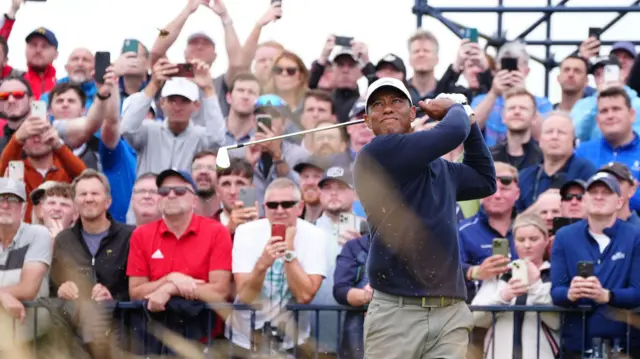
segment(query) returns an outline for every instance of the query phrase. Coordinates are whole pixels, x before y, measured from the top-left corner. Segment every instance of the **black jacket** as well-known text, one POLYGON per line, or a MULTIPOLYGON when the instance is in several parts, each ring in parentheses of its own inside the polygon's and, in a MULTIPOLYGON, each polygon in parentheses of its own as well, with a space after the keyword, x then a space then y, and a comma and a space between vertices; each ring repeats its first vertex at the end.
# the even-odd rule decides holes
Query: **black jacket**
POLYGON ((491 153, 494 160, 510 164, 520 170, 530 166, 536 165, 541 163, 543 158, 543 154, 536 141, 531 140, 523 146, 525 157, 520 164, 512 163, 507 151, 507 145, 506 141, 501 142, 490 148, 491 153))
POLYGON ((59 233, 55 240, 54 250, 51 271, 51 295, 56 297, 58 287, 66 281, 73 281, 79 288, 81 298, 90 298, 93 286, 97 283, 104 285, 111 293, 114 300, 125 301, 129 300, 128 287, 128 280, 126 273, 130 237, 135 227, 117 222, 109 215, 111 222, 108 234, 101 242, 94 259, 91 254, 82 237, 82 221, 78 220, 74 226, 59 233))

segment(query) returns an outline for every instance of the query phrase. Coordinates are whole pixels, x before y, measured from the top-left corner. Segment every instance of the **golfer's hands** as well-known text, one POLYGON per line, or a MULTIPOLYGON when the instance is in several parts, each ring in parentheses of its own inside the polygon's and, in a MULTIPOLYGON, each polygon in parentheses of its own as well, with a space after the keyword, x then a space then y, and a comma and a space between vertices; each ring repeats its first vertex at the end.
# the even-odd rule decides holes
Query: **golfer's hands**
POLYGON ((506 266, 510 263, 510 259, 504 256, 500 255, 494 255, 487 258, 483 261, 481 265, 477 267, 476 272, 475 278, 478 280, 486 280, 498 275, 505 273, 510 269, 506 266))

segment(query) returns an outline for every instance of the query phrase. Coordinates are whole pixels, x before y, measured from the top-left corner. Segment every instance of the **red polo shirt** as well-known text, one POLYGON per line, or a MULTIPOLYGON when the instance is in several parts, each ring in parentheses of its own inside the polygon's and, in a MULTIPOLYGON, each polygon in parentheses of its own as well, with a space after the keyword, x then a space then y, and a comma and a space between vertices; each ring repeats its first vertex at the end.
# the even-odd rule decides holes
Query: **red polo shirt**
POLYGON ((173 272, 177 272, 188 275, 196 279, 208 281, 208 275, 210 271, 219 270, 231 271, 232 265, 231 255, 232 251, 232 243, 228 230, 217 221, 193 214, 190 225, 184 234, 178 238, 168 229, 163 219, 158 220, 136 228, 131 236, 127 270, 127 276, 146 277, 151 281, 155 281, 173 272))

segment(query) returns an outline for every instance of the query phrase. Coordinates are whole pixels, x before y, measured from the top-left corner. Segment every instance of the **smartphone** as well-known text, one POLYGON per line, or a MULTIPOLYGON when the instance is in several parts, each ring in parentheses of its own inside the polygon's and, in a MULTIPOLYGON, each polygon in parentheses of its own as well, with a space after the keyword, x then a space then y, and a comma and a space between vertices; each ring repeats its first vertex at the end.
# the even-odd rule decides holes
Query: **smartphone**
POLYGON ((370 230, 369 225, 367 221, 364 220, 360 222, 359 230, 360 234, 364 236, 365 235, 370 234, 370 230))
MULTIPOLYGON (((271 129, 272 121, 272 117, 268 115, 260 114, 256 116, 256 121, 257 123, 261 123, 266 127, 270 129, 271 129)), ((257 131, 259 132, 263 132, 262 128, 259 126, 257 126, 257 131)))
POLYGON ((577 265, 577 274, 581 277, 586 278, 590 277, 594 275, 594 263, 591 261, 579 261, 577 265))
POLYGON ((138 53, 139 47, 139 41, 134 39, 127 39, 123 42, 122 53, 124 53, 122 54, 131 52, 138 53))
POLYGON ((347 47, 351 47, 351 42, 352 42, 354 38, 352 37, 339 36, 335 36, 335 45, 338 46, 347 47))
POLYGON ((559 217, 554 217, 553 220, 552 234, 556 233, 559 229, 570 224, 577 222, 581 220, 580 218, 559 217))
POLYGON ((515 278, 521 281, 524 285, 529 285, 528 270, 528 261, 525 259, 519 259, 512 262, 512 269, 511 267, 512 278, 515 278))
POLYGON ((285 239, 286 229, 286 225, 284 224, 272 224, 271 231, 271 236, 274 237, 281 237, 283 241, 285 239))
POLYGON ((517 58, 507 57, 503 57, 501 60, 501 69, 503 70, 514 71, 518 70, 518 60, 517 58))
POLYGON ((477 43, 478 41, 478 32, 477 28, 469 28, 465 30, 465 38, 469 39, 472 43, 477 43))
POLYGON ((9 161, 8 166, 8 177, 12 179, 17 181, 24 182, 24 162, 22 161, 9 161))
POLYGON ((44 101, 33 101, 31 104, 31 113, 30 111, 31 116, 36 117, 47 120, 47 103, 44 101))
POLYGON ((106 73, 107 68, 111 65, 110 52, 96 52, 95 57, 95 73, 94 78, 96 82, 101 84, 104 83, 104 77, 106 73))
POLYGON ((619 82, 620 80, 620 68, 618 65, 610 64, 604 66, 604 79, 605 83, 614 82, 619 82))
POLYGON ((254 187, 244 187, 239 190, 238 199, 239 201, 243 202, 243 206, 246 207, 254 207, 257 200, 256 195, 256 188, 254 187))
POLYGON ((600 39, 600 36, 602 32, 602 28, 596 27, 589 27, 588 33, 588 37, 595 37, 596 39, 600 39))
POLYGON ((193 65, 189 63, 184 63, 180 64, 177 64, 178 70, 179 71, 175 74, 171 76, 173 77, 179 77, 192 78, 195 76, 194 72, 193 65))
MULTIPOLYGON (((278 3, 280 3, 280 8, 282 5, 282 0, 271 0, 271 4, 278 3)), ((281 16, 277 16, 277 19, 281 19, 281 16)))
POLYGON ((346 230, 359 231, 360 229, 357 225, 357 220, 355 214, 346 212, 344 213, 340 213, 339 215, 338 228, 339 233, 341 233, 345 231, 346 230))
POLYGON ((493 239, 492 248, 492 255, 500 255, 504 256, 508 258, 510 257, 510 247, 508 239, 504 238, 495 238, 493 239))

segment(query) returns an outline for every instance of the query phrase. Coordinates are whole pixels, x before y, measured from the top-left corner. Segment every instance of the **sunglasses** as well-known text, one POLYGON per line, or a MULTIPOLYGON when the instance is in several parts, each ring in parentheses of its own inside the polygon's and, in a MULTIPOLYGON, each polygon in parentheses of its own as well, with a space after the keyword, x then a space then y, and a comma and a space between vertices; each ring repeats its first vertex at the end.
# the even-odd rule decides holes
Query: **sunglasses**
POLYGON ((0 101, 4 101, 8 100, 10 96, 12 96, 17 100, 24 98, 26 95, 26 91, 22 91, 19 90, 15 91, 0 92, 0 101))
POLYGON ((270 94, 259 96, 255 103, 255 107, 257 108, 264 107, 288 107, 288 104, 280 97, 276 95, 270 94))
POLYGON ((276 209, 280 206, 284 209, 289 209, 295 206, 298 202, 296 201, 283 201, 279 202, 266 202, 265 204, 267 208, 274 210, 276 209))
POLYGON ((514 182, 515 180, 515 178, 511 176, 499 176, 497 178, 501 184, 507 186, 514 182))
POLYGON ((298 72, 298 68, 296 67, 288 67, 274 66, 272 70, 273 73, 279 75, 285 74, 285 72, 288 76, 292 76, 294 75, 298 72))
POLYGON ((176 196, 183 196, 188 192, 193 192, 189 187, 183 186, 177 186, 175 187, 160 187, 158 190, 158 194, 163 197, 165 197, 169 195, 172 190, 176 196))
POLYGON ((578 201, 582 201, 583 197, 583 194, 565 194, 567 195, 563 196, 562 201, 572 201, 574 198, 578 200, 578 201))

